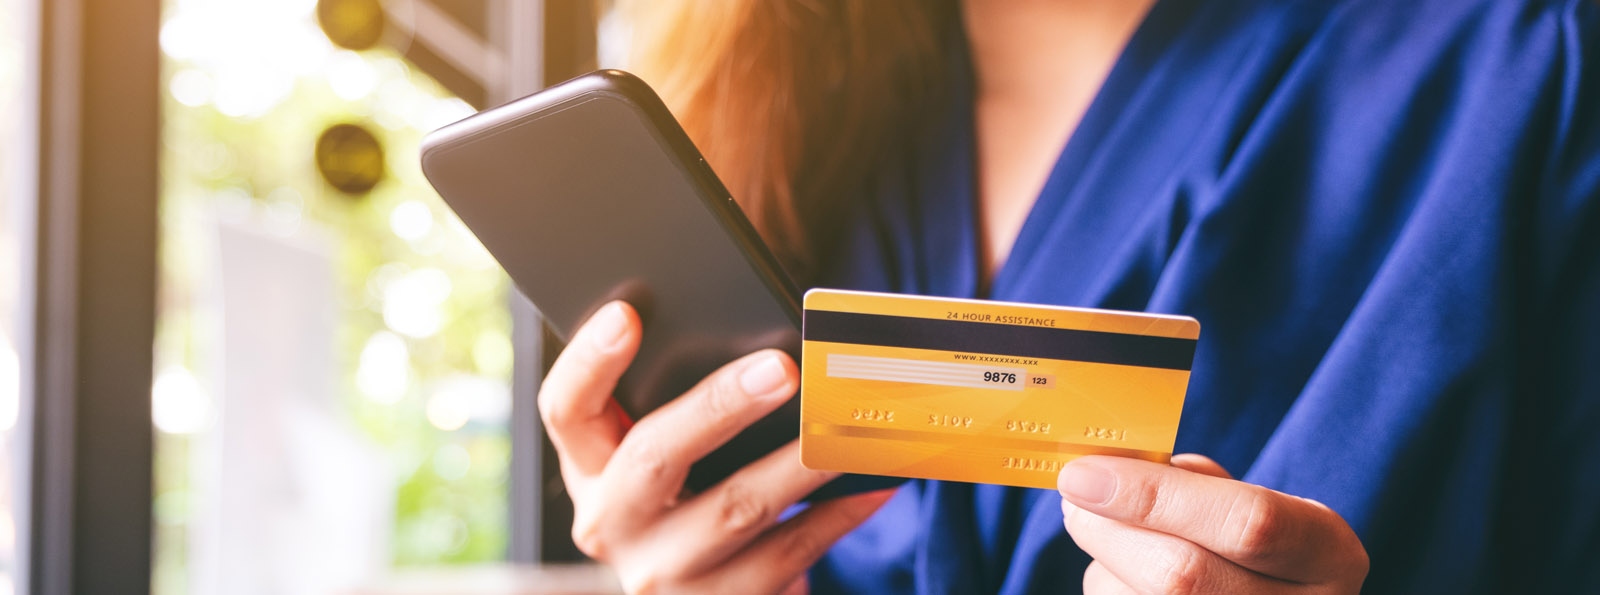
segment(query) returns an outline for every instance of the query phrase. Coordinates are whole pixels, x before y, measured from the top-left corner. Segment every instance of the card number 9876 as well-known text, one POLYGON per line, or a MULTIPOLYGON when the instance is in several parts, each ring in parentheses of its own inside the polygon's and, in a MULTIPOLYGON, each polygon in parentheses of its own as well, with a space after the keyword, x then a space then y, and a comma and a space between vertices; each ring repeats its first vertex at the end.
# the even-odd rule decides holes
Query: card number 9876
POLYGON ((989 382, 1005 384, 1017 384, 1017 374, 1006 372, 992 372, 986 371, 983 375, 984 381, 989 382))

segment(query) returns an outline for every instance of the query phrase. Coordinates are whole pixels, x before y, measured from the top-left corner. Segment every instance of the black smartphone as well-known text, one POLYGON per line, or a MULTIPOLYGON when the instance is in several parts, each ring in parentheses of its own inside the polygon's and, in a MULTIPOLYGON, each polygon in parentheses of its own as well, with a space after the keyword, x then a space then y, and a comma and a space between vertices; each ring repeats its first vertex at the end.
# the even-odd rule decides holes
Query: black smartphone
MULTIPOLYGON (((639 311, 644 322, 643 345, 613 394, 627 414, 636 420, 679 395, 721 365, 761 348, 780 348, 799 358, 801 313, 799 291, 657 95, 639 79, 623 71, 605 70, 582 76, 442 128, 426 137, 421 148, 422 169, 429 181, 564 340, 598 307, 613 299, 625 299, 639 311)), ((692 467, 685 487, 698 492, 798 435, 798 400, 793 400, 692 467)))

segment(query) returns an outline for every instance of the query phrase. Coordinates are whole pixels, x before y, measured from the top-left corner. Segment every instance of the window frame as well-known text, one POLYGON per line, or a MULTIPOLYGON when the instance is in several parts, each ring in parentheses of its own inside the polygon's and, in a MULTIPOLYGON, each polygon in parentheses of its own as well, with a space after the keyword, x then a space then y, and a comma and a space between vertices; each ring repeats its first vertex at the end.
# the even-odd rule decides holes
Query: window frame
POLYGON ((159 0, 46 0, 38 3, 38 175, 33 266, 33 324, 29 362, 31 403, 26 419, 30 432, 28 503, 19 550, 19 593, 138 593, 150 590, 153 429, 149 419, 155 313, 159 127, 159 0))

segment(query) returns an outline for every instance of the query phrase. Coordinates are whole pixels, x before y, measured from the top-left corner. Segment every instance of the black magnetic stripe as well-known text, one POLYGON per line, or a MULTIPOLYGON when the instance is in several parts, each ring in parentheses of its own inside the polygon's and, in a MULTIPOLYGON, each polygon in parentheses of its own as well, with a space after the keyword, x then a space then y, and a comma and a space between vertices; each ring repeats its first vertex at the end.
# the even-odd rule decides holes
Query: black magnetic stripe
POLYGON ((804 310, 803 340, 960 352, 1045 359, 1067 360, 1187 371, 1191 368, 1197 341, 1190 339, 1068 329, 1007 325, 965 321, 814 310, 804 310))

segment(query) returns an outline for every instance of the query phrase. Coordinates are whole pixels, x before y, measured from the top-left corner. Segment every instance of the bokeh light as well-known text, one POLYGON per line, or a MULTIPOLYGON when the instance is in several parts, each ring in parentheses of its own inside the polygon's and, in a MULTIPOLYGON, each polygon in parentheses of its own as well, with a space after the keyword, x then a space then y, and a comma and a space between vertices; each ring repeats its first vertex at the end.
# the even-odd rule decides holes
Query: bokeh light
POLYGON ((154 424, 160 431, 170 434, 189 434, 205 429, 210 421, 210 400, 193 375, 185 368, 174 366, 162 370, 155 377, 152 389, 152 415, 154 424))
POLYGON ((411 383, 411 371, 408 351, 404 339, 388 331, 381 331, 372 335, 366 342, 361 352, 356 377, 357 386, 365 396, 375 402, 386 404, 397 403, 407 392, 411 383))
POLYGON ((425 204, 417 200, 407 200, 397 205, 390 213, 389 224, 394 233, 401 238, 413 242, 419 240, 426 236, 433 227, 433 218, 431 212, 425 204))
POLYGON ((415 338, 427 338, 437 333, 444 324, 442 306, 451 293, 451 281, 447 274, 435 268, 427 268, 409 272, 385 286, 383 290, 384 307, 383 314, 384 322, 391 330, 415 338))

